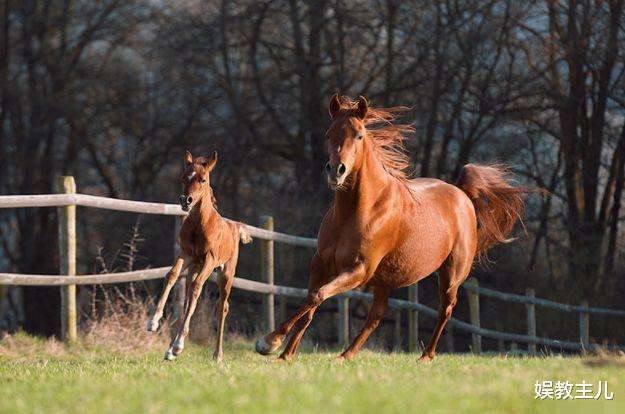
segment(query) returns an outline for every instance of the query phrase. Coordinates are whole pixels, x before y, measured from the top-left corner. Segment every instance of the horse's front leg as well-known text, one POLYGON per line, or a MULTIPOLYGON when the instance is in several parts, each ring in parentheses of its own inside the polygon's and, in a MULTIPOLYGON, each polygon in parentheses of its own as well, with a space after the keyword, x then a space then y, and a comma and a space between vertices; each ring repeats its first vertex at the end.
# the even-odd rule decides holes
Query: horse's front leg
MULTIPOLYGON (((366 280, 366 268, 363 262, 359 262, 342 271, 335 279, 315 290, 310 291, 305 302, 293 316, 285 321, 275 330, 256 342, 256 351, 263 355, 268 355, 276 351, 280 346, 284 338, 293 328, 296 323, 305 315, 311 311, 313 311, 327 299, 333 296, 343 293, 361 285, 366 280)), ((307 327, 308 323, 302 325, 303 330, 307 327)))
POLYGON ((172 360, 181 353, 184 348, 184 342, 189 333, 190 321, 197 305, 197 302, 205 282, 210 276, 215 266, 216 262, 212 256, 213 255, 208 254, 205 260, 201 271, 192 283, 190 291, 190 297, 188 297, 187 304, 185 311, 184 319, 180 327, 178 335, 175 337, 165 355, 165 359, 172 360))
POLYGON ((163 315, 164 308, 168 297, 172 288, 178 279, 182 271, 186 270, 190 263, 190 260, 181 254, 177 259, 171 270, 167 274, 165 278, 165 284, 155 310, 151 318, 148 323, 147 330, 151 332, 156 332, 159 326, 159 322, 163 315))
MULTIPOLYGON (((292 358, 297 350, 307 328, 308 328, 314 317, 315 309, 312 309, 297 322, 293 329, 290 339, 279 358, 281 360, 288 360, 292 358)), ((310 277, 308 285, 308 293, 312 292, 320 288, 323 284, 327 283, 329 276, 325 266, 318 256, 315 256, 311 262, 310 269, 310 277)))

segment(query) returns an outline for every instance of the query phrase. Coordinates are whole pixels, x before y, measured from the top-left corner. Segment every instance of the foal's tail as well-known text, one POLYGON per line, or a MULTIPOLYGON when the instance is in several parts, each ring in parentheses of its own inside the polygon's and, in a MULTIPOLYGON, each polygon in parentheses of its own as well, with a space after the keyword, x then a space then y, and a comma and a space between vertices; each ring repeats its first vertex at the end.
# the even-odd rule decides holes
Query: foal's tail
POLYGON ((238 222, 239 240, 244 244, 248 244, 252 242, 252 238, 245 224, 239 223, 238 222))
POLYGON ((479 260, 484 260, 486 251, 498 243, 509 243, 515 239, 508 237, 513 228, 516 221, 522 222, 524 211, 524 201, 523 196, 536 190, 532 188, 513 186, 508 182, 509 174, 505 167, 498 165, 487 165, 468 164, 462 169, 456 185, 468 195, 474 206, 478 223, 478 239, 477 252, 479 260))

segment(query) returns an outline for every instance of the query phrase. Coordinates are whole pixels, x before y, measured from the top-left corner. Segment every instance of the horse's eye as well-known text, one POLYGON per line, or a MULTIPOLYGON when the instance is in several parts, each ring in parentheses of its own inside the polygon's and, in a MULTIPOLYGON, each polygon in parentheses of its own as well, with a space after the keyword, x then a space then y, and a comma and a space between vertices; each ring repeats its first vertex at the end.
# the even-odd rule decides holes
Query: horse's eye
POLYGON ((365 135, 361 133, 357 135, 356 139, 358 140, 362 140, 364 136, 365 135))
POLYGON ((201 179, 201 183, 205 183, 207 181, 205 179, 201 179))

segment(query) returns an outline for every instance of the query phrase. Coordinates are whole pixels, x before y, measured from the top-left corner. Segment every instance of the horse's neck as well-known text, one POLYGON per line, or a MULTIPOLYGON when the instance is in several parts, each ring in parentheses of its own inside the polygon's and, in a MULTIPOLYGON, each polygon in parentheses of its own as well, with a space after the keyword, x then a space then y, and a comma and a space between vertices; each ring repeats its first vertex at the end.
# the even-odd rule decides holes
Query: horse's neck
POLYGON ((337 191, 334 200, 334 208, 339 220, 350 217, 355 213, 363 213, 368 211, 374 205, 381 195, 384 188, 389 185, 391 181, 391 177, 377 158, 372 148, 364 148, 363 159, 360 168, 354 173, 351 186, 346 189, 337 191))
POLYGON ((219 216, 212 202, 211 197, 207 195, 197 202, 193 209, 189 214, 188 219, 193 226, 193 227, 197 227, 212 220, 216 220, 219 216))

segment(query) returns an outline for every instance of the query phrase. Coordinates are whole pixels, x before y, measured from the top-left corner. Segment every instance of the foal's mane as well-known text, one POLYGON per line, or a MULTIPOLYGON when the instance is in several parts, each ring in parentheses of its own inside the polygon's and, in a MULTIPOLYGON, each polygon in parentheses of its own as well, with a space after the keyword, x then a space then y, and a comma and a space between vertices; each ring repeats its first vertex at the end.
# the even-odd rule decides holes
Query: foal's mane
MULTIPOLYGON (((412 166, 404 142, 406 138, 406 134, 414 133, 414 129, 410 124, 396 123, 397 118, 409 110, 411 108, 400 106, 395 107, 383 108, 368 107, 367 113, 363 121, 367 129, 368 135, 374 145, 373 147, 379 160, 387 172, 392 176, 402 181, 407 181, 410 177, 412 166)), ((340 96, 341 107, 345 114, 349 115, 357 110, 358 102, 346 96, 340 96)))

